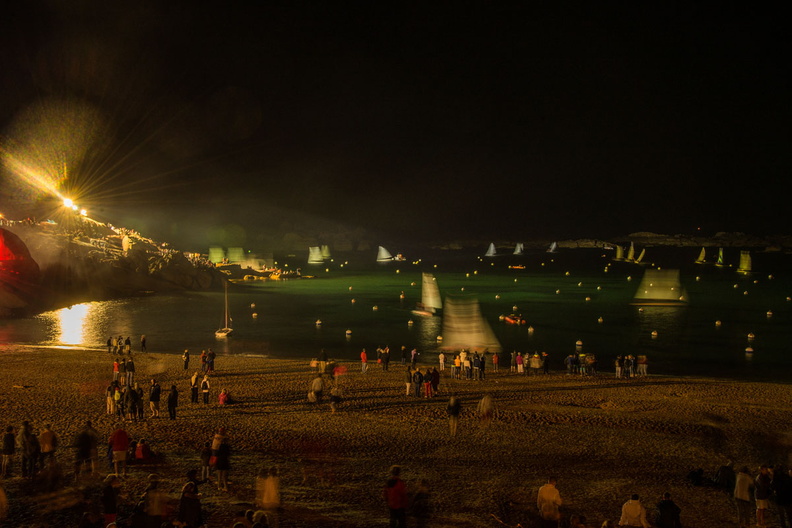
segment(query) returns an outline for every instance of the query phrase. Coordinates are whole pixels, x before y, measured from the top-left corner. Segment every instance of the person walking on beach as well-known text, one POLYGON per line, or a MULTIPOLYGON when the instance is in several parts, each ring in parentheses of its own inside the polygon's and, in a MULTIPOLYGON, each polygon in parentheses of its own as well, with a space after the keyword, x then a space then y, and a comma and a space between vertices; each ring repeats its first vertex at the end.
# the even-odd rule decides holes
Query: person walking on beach
POLYGON ((646 511, 643 505, 642 505, 638 494, 633 494, 630 499, 623 505, 619 526, 624 527, 647 528, 651 528, 646 518, 646 511))
POLYGON ((543 521, 543 526, 555 526, 558 522, 560 518, 560 513, 559 508, 562 503, 559 491, 556 487, 557 479, 551 476, 545 484, 539 488, 537 496, 537 507, 539 514, 543 521))
POLYGON ((361 372, 365 374, 367 372, 368 366, 368 362, 366 350, 367 349, 363 348, 360 354, 361 362, 361 372))
POLYGON ((449 417, 449 432, 452 437, 456 436, 458 427, 459 415, 461 411, 461 400, 453 393, 449 400, 447 408, 447 413, 449 417))
POLYGON ((200 374, 197 370, 190 379, 191 397, 191 403, 198 403, 198 397, 200 385, 200 374))
POLYGON ((403 480, 400 479, 401 466, 395 465, 390 468, 390 476, 386 482, 383 492, 383 496, 389 511, 389 524, 390 528, 406 528, 406 512, 408 505, 407 487, 403 480))
POLYGON ((172 385, 169 393, 167 397, 167 405, 169 416, 171 420, 176 420, 176 412, 178 404, 178 391, 176 385, 172 385))
POLYGON ((92 426, 90 421, 87 421, 83 429, 79 432, 75 438, 74 445, 76 449, 74 469, 75 477, 75 482, 79 481, 80 473, 85 472, 91 474, 95 472, 95 460, 98 454, 97 450, 98 440, 98 436, 96 431, 92 426))
POLYGON ((207 353, 207 374, 214 374, 215 370, 216 353, 210 348, 207 353))
POLYGON ((749 473, 748 467, 744 466, 736 475, 735 480, 735 485, 733 495, 737 507, 738 519, 738 524, 739 528, 749 528, 751 521, 751 497, 752 499, 751 489, 753 486, 753 480, 749 473))
POLYGON ((200 385, 203 401, 204 404, 208 404, 209 402, 210 386, 209 379, 208 375, 204 375, 203 379, 200 385))
POLYGON ((129 448, 129 436, 120 423, 119 423, 114 431, 109 437, 108 442, 112 451, 112 457, 115 474, 126 476, 126 468, 127 452, 129 448))
POLYGON ((764 528, 766 525, 766 517, 765 513, 769 506, 769 500, 772 493, 772 482, 768 466, 762 465, 754 483, 754 496, 756 504, 756 510, 757 528, 764 528))
POLYGON ((149 397, 150 409, 152 413, 152 417, 159 417, 159 413, 161 394, 161 388, 156 379, 151 379, 151 385, 149 393, 149 397))
POLYGON ((16 443, 16 439, 13 426, 8 426, 3 437, 2 450, 2 470, 0 474, 3 478, 10 476, 10 470, 13 466, 13 460, 15 452, 16 443))
POLYGON ((185 349, 182 356, 183 366, 183 370, 188 370, 189 366, 190 357, 189 350, 185 349))

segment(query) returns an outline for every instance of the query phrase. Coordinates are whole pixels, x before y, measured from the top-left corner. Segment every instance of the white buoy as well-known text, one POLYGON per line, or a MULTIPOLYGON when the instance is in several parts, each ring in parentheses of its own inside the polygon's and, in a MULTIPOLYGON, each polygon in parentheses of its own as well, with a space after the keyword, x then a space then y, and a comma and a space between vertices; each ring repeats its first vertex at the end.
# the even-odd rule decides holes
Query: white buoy
POLYGON ((582 287, 583 283, 582 282, 578 282, 577 285, 578 287, 582 287))
POLYGON ((409 285, 414 286, 417 284, 415 282, 410 282, 412 283, 409 285))
POLYGON ((583 344, 582 340, 577 340, 576 343, 576 348, 582 348, 583 344))
POLYGON ((565 274, 565 276, 570 276, 570 272, 568 271, 566 271, 565 274))
POLYGON ((473 274, 476 275, 478 274, 478 270, 474 270, 473 274))
POLYGON ((496 300, 500 299, 500 295, 498 294, 496 294, 495 297, 496 300))
POLYGON ((515 278, 514 281, 516 284, 518 281, 518 279, 515 278))
POLYGON ((470 277, 470 273, 466 273, 466 278, 469 278, 470 277))
POLYGON ((745 291, 744 290, 743 295, 746 296, 748 295, 748 291, 745 291))
POLYGON ((586 298, 585 296, 585 302, 587 302, 591 301, 591 299, 588 295, 586 298))
POLYGON ((461 287, 461 291, 465 291, 465 288, 463 287, 461 287))
POLYGON ((329 272, 330 270, 331 269, 327 268, 326 267, 325 272, 329 272))
POLYGON ((256 306, 256 304, 255 303, 251 303, 250 306, 250 308, 254 309, 256 306))
POLYGON ((398 268, 395 272, 396 274, 400 274, 400 270, 398 268))
POLYGON ((513 305, 512 310, 514 312, 516 312, 518 309, 517 305, 513 305))
POLYGON ((628 276, 627 279, 628 282, 632 280, 632 277, 630 276, 628 276))
POLYGON ((557 294, 560 294, 560 289, 558 289, 554 292, 557 294))
POLYGON ((347 329, 345 333, 347 336, 351 336, 352 332, 350 329, 347 329))
POLYGON ((768 318, 771 318, 773 316, 773 312, 769 310, 768 310, 766 314, 768 318))
POLYGON ((352 291, 353 289, 352 285, 351 287, 350 285, 348 288, 348 291, 352 291))
POLYGON ((749 333, 747 336, 748 341, 753 341, 755 339, 755 335, 753 333, 749 333))
POLYGON ((658 335, 657 331, 652 331, 651 333, 651 337, 654 339, 658 337, 658 335))
POLYGON ((315 323, 316 326, 321 326, 322 324, 322 323, 321 319, 317 319, 315 323))
POLYGON ((597 286, 597 291, 601 291, 602 289, 602 287, 601 286, 597 286))
POLYGON ((258 316, 259 315, 255 312, 254 313, 253 311, 252 316, 255 320, 258 316))
POLYGON ((372 311, 378 311, 378 307, 379 306, 376 305, 372 306, 372 311))
POLYGON ((700 276, 696 276, 695 279, 696 282, 700 282, 701 279, 700 276))
POLYGON ((752 347, 747 347, 745 350, 745 356, 746 360, 751 360, 753 359, 754 351, 752 347))
POLYGON ((534 332, 534 328, 531 326, 529 326, 528 329, 527 328, 529 334, 532 335, 534 332))
POLYGON ((598 323, 601 324, 604 322, 603 316, 602 318, 601 315, 598 319, 598 323))
POLYGON ((408 326, 413 326, 414 322, 413 320, 408 320, 408 326))
POLYGON ((499 314, 499 321, 501 321, 501 322, 505 320, 505 315, 501 314, 500 316, 499 314))
POLYGON ((715 326, 717 327, 721 327, 722 326, 722 322, 720 320, 716 320, 715 322, 715 326))
POLYGON ((437 342, 442 342, 443 338, 441 335, 438 335, 436 339, 437 342))
POLYGON ((357 302, 356 301, 353 297, 353 299, 351 299, 351 303, 353 304, 357 302))
POLYGON ((404 291, 401 291, 400 295, 400 299, 405 299, 405 296, 404 291))

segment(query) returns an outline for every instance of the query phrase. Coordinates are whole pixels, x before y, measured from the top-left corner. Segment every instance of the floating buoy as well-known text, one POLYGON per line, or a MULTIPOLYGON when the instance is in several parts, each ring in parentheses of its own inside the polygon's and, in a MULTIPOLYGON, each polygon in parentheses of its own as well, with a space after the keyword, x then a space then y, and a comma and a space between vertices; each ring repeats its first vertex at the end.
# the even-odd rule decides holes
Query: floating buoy
POLYGON ((749 341, 753 341, 755 339, 755 335, 753 333, 749 333, 747 336, 747 338, 749 341))
POLYGON ((753 282, 754 284, 758 284, 760 282, 758 280, 754 280, 753 282))
POLYGON ((601 286, 597 286, 597 291, 601 291, 602 289, 602 287, 601 286))
POLYGON ((566 271, 565 274, 565 276, 570 276, 570 272, 568 271, 566 271))
POLYGON ((331 269, 327 268, 326 267, 325 272, 329 272, 330 270, 331 269))
POLYGON ((560 294, 560 289, 558 289, 554 292, 557 294, 560 294))
POLYGON ((748 295, 748 291, 745 291, 744 290, 743 295, 746 296, 748 295))
POLYGON ((639 313, 643 313, 644 310, 643 307, 639 307, 638 311, 639 313))
POLYGON ((699 282, 701 280, 700 276, 696 276, 695 278, 696 282, 699 282))
POLYGON ((466 273, 466 278, 469 278, 470 277, 470 273, 466 273))
POLYGON ((651 332, 651 336, 653 339, 657 338, 658 334, 657 331, 653 331, 651 332))
POLYGON ((495 297, 496 300, 500 299, 500 295, 498 294, 496 294, 495 297))
POLYGON ((746 360, 750 360, 753 359, 754 352, 753 348, 749 347, 748 346, 745 350, 745 356, 746 360))
POLYGON ((734 284, 733 287, 735 289, 736 289, 740 286, 738 284, 734 284))
POLYGON ((461 291, 465 291, 465 287, 461 287, 461 291))
POLYGON ((357 301, 354 299, 355 298, 351 299, 351 303, 353 304, 357 301))
POLYGON ((437 268, 437 264, 434 264, 433 267, 436 268, 437 268))
POLYGON ((250 308, 255 308, 256 306, 256 304, 255 303, 251 303, 250 306, 250 308))
POLYGON ((352 332, 350 329, 347 329, 345 333, 347 337, 348 336, 351 336, 352 332))
POLYGON ((577 340, 575 346, 576 344, 576 348, 582 348, 583 344, 582 340, 577 340))
POLYGON ((254 319, 258 317, 258 315, 255 311, 254 313, 253 311, 252 316, 254 319))
POLYGON ((722 322, 720 320, 716 320, 715 322, 715 326, 717 327, 721 327, 722 326, 722 322))
POLYGON ((605 269, 604 267, 604 272, 607 273, 609 272, 609 268, 607 266, 605 269))
POLYGON ((412 283, 409 285, 414 286, 417 284, 415 282, 410 282, 412 283))
POLYGON ((587 296, 586 298, 585 296, 585 302, 587 302, 591 301, 591 298, 587 296))
POLYGON ((532 335, 534 332, 534 328, 531 326, 529 326, 527 330, 528 330, 528 333, 532 335))
POLYGON ((578 282, 577 286, 580 287, 582 287, 583 283, 582 282, 578 282))
POLYGON ((398 268, 395 272, 396 274, 400 274, 400 270, 398 268))
POLYGON ((414 321, 412 320, 408 320, 408 326, 412 326, 414 323, 414 321))
POLYGON ((518 309, 517 305, 513 305, 512 310, 514 312, 516 312, 518 309))
POLYGON ((598 323, 601 324, 605 321, 604 320, 603 317, 599 317, 598 319, 598 323))
POLYGON ((443 339, 444 338, 440 335, 438 335, 436 339, 437 342, 441 342, 443 339))
POLYGON ((766 314, 767 317, 770 318, 773 316, 773 312, 769 310, 768 310, 766 314))
POLYGON ((400 299, 405 299, 405 296, 404 291, 401 291, 400 295, 400 299))
POLYGON ((372 306, 372 311, 378 311, 378 307, 379 306, 376 305, 372 306))
POLYGON ((501 322, 505 320, 505 316, 502 314, 500 315, 499 316, 499 321, 501 321, 501 322))
POLYGON ((628 282, 632 280, 632 277, 630 276, 629 275, 626 279, 628 282))
POLYGON ((353 289, 352 285, 351 287, 350 285, 348 288, 348 291, 352 291, 353 289))
POLYGON ((514 281, 516 284, 518 281, 518 279, 515 278, 514 281))
POLYGON ((317 319, 315 323, 316 326, 321 326, 322 324, 322 323, 321 319, 317 319))
POLYGON ((769 275, 768 276, 768 280, 773 280, 774 278, 775 277, 771 274, 769 275))

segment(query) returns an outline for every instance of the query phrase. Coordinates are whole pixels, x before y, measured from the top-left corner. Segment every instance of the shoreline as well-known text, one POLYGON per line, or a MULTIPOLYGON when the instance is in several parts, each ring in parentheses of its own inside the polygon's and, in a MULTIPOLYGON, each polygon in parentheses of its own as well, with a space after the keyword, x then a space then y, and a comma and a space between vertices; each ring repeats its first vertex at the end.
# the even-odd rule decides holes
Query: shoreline
MULTIPOLYGON (((710 477, 727 458, 755 470, 760 463, 788 463, 786 451, 791 443, 783 431, 792 417, 792 392, 786 384, 653 375, 642 379, 618 380, 611 374, 583 378, 554 372, 546 376, 522 376, 489 370, 483 382, 442 378, 439 397, 428 400, 405 396, 404 366, 397 362, 385 373, 373 362, 364 376, 358 362, 340 362, 349 369, 339 382, 345 393, 337 413, 331 413, 327 403, 309 405, 306 395, 312 376, 306 360, 228 355, 218 356, 210 405, 190 404, 187 379, 196 369, 184 370, 177 354, 134 353, 139 383, 156 376, 165 393, 175 383, 181 395, 176 420, 168 420, 163 400, 160 417, 126 425, 132 439, 147 438, 155 452, 163 453, 163 463, 154 467, 131 467, 123 490, 130 498, 141 494, 149 472, 159 473, 171 498, 176 500, 187 469, 199 469, 198 450, 220 426, 227 426, 232 449, 231 492, 219 492, 207 483, 202 486, 209 527, 231 527, 234 514, 253 502, 256 472, 272 465, 281 469, 282 526, 370 526, 388 521, 380 493, 390 465, 401 463, 409 491, 420 478, 428 481, 435 513, 430 525, 464 527, 495 525, 492 514, 510 525, 531 523, 536 491, 551 473, 557 476, 565 512, 585 515, 592 527, 607 519, 618 521, 620 509, 631 493, 639 493, 649 510, 666 490, 682 508, 682 523, 703 528, 734 522, 728 492, 690 485, 685 478, 690 470, 701 466, 710 477), (451 390, 463 400, 458 436, 450 438, 445 409, 451 390), (490 427, 482 427, 475 414, 476 403, 486 393, 496 400, 497 415, 490 427), (238 403, 228 406, 217 405, 218 389, 227 387, 238 403)), ((84 355, 77 350, 35 348, 14 351, 4 347, 0 352, 0 407, 5 427, 29 419, 36 431, 49 422, 62 441, 57 455, 71 487, 73 450, 67 447, 85 420, 92 420, 102 439, 110 434, 115 418, 105 415, 104 390, 112 378, 110 353, 84 355)), ((9 519, 21 526, 73 526, 79 521, 79 506, 45 514, 35 498, 23 498, 24 480, 0 480, 10 500, 9 519)), ((78 492, 87 500, 96 500, 96 482, 78 492)), ((99 468, 107 475, 108 467, 100 461, 99 468)))

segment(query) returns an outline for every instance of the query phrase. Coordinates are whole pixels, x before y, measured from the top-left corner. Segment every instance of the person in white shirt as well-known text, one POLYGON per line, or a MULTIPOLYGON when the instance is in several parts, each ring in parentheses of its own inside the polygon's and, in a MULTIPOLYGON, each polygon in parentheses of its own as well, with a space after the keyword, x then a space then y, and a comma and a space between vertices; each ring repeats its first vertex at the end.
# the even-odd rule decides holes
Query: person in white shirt
POLYGON ((559 507, 561 506, 562 502, 559 491, 556 487, 557 481, 555 477, 550 477, 545 485, 539 488, 537 499, 537 508, 542 519, 550 521, 558 521, 560 517, 559 507))
POLYGON ((646 511, 639 499, 639 494, 633 494, 630 499, 623 505, 621 517, 618 525, 624 527, 649 528, 651 527, 646 518, 646 511))

